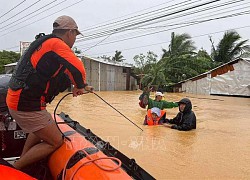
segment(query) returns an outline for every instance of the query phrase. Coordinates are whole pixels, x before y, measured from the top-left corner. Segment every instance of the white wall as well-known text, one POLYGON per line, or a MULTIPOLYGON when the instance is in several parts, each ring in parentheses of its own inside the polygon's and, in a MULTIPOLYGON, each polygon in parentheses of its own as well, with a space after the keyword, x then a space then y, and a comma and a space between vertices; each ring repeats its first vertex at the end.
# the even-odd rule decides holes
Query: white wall
POLYGON ((211 79, 211 94, 216 94, 231 95, 235 95, 250 96, 250 63, 242 60, 232 66, 234 66, 234 71, 231 71, 227 73, 220 75, 217 76, 211 79))
POLYGON ((209 95, 210 93, 210 83, 209 85, 210 78, 206 77, 203 78, 198 80, 197 81, 197 89, 196 93, 198 94, 209 95))
POLYGON ((211 74, 207 74, 207 77, 194 81, 190 80, 183 83, 182 84, 182 91, 189 93, 198 94, 202 94, 206 95, 210 94, 227 95, 233 95, 250 96, 250 62, 243 60, 239 60, 238 63, 233 64, 234 68, 234 71, 230 71, 224 74, 211 78, 211 74))

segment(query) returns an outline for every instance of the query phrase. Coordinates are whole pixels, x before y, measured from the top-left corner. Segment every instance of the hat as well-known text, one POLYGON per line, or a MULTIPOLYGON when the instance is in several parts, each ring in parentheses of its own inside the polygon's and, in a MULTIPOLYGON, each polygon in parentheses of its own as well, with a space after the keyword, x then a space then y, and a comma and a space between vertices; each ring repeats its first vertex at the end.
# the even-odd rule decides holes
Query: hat
POLYGON ((160 92, 156 92, 155 95, 156 96, 163 96, 165 95, 160 92))
POLYGON ((151 110, 151 113, 155 113, 159 118, 161 114, 161 110, 159 108, 155 107, 154 106, 151 110))
POLYGON ((81 34, 82 36, 82 34, 78 29, 78 27, 74 19, 68 16, 64 15, 59 17, 54 21, 53 26, 53 30, 58 29, 73 29, 77 31, 77 35, 81 34))

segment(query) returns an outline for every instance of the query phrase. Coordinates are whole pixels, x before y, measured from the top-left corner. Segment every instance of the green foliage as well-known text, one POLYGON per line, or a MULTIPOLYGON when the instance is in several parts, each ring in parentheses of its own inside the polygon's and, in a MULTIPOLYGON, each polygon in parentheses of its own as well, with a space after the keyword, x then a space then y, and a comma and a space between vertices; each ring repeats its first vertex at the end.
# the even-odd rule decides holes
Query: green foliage
POLYGON ((158 86, 166 84, 166 82, 164 72, 164 68, 160 65, 162 64, 155 62, 157 63, 151 64, 149 71, 142 79, 142 84, 145 86, 157 85, 158 86))
POLYGON ((138 69, 140 73, 144 74, 148 72, 149 72, 150 68, 151 68, 151 64, 153 64, 157 62, 157 55, 155 54, 151 51, 149 51, 146 56, 143 54, 138 55, 134 56, 134 59, 133 57, 135 64, 136 68, 138 69))
POLYGON ((178 56, 186 54, 192 54, 196 48, 194 45, 194 43, 191 39, 190 35, 185 33, 183 34, 179 34, 175 35, 175 34, 173 31, 171 35, 171 40, 168 51, 165 49, 163 49, 163 54, 162 58, 167 57, 171 57, 178 56))
POLYGON ((134 57, 135 63, 139 71, 139 74, 144 74, 141 82, 144 86, 155 85, 162 88, 162 85, 170 85, 192 77, 205 72, 219 64, 214 63, 214 62, 206 51, 202 49, 196 53, 195 51, 196 47, 195 47, 193 42, 188 34, 184 34, 176 35, 172 32, 171 38, 171 42, 168 50, 163 49, 163 54, 162 58, 157 63, 157 56, 153 52, 149 52, 147 56, 141 54, 134 57))
POLYGON ((114 57, 112 57, 112 60, 118 62, 123 62, 123 60, 124 60, 122 55, 120 54, 123 52, 119 51, 116 50, 115 53, 114 57))
POLYGON ((203 60, 204 61, 208 60, 207 59, 207 53, 205 52, 200 51, 199 54, 194 52, 195 48, 194 43, 191 39, 190 35, 183 33, 185 34, 175 35, 173 32, 171 35, 171 42, 169 46, 169 50, 168 51, 164 49, 163 50, 163 55, 161 61, 161 62, 164 67, 165 77, 172 83, 176 83, 199 74, 199 72, 204 71, 198 67, 197 64, 203 60))
POLYGON ((220 62, 225 63, 230 61, 238 57, 240 57, 244 55, 244 53, 248 53, 250 49, 250 46, 246 44, 248 40, 246 40, 240 41, 241 37, 236 31, 229 31, 225 32, 223 37, 219 42, 216 48, 215 48, 212 40, 210 36, 210 40, 212 44, 212 51, 211 55, 213 59, 217 62, 220 62))
POLYGON ((136 67, 134 72, 138 74, 140 74, 141 78, 139 79, 141 80, 140 84, 142 84, 145 86, 147 86, 149 84, 161 83, 159 84, 165 83, 165 76, 164 75, 162 71, 159 67, 160 67, 157 62, 157 55, 152 52, 152 51, 148 51, 146 57, 144 54, 136 55, 134 58, 135 63, 136 67), (161 71, 162 72, 161 76, 160 74, 161 73, 157 71, 161 71), (163 76, 164 78, 162 78, 163 76))
POLYGON ((180 34, 171 33, 171 41, 167 49, 162 49, 163 53, 162 58, 157 62, 157 55, 150 51, 149 51, 146 56, 142 54, 134 56, 135 66, 136 64, 135 73, 142 75, 140 84, 147 86, 154 85, 160 87, 163 85, 171 85, 176 83, 198 75, 208 71, 237 57, 250 57, 250 46, 246 45, 247 40, 240 41, 240 37, 238 33, 234 31, 229 31, 224 34, 224 36, 215 49, 211 36, 210 39, 212 46, 212 51, 211 56, 203 49, 198 50, 198 52, 195 52, 196 48, 191 38, 188 34, 180 34))
POLYGON ((82 53, 80 49, 79 49, 75 46, 74 45, 73 50, 76 55, 78 55, 82 53))
POLYGON ((4 69, 4 65, 11 63, 17 62, 18 61, 20 57, 20 53, 16 53, 12 51, 8 51, 2 50, 4 51, 0 51, 0 74, 1 74, 5 73, 4 69))
MULTIPOLYGON (((105 60, 111 61, 111 57, 106 55, 102 55, 104 56, 100 56, 100 58, 104 59, 105 60)), ((98 57, 98 58, 99 58, 99 57, 98 57)))

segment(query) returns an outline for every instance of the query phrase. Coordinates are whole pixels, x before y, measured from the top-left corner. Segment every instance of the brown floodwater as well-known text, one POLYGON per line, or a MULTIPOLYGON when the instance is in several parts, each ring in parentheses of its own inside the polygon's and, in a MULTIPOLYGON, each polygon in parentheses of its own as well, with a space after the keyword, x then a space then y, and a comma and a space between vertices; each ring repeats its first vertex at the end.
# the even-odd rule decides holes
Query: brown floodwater
MULTIPOLYGON (((77 97, 68 96, 62 102, 57 111, 58 113, 62 111, 85 127, 90 129, 96 134, 106 141, 109 141, 111 144, 130 158, 134 158, 138 164, 146 170, 157 179, 250 179, 250 99, 233 97, 209 96, 179 93, 165 93, 165 100, 170 101, 178 101, 182 98, 189 97, 192 102, 194 111, 197 118, 197 129, 187 132, 183 132, 160 126, 149 127, 142 125, 144 118, 146 114, 146 110, 139 107, 137 100, 142 91, 106 91, 104 92, 95 92, 99 95, 137 125, 143 129, 142 131, 132 124, 126 119, 93 94, 88 94, 77 97)), ((56 104, 64 94, 60 94, 48 107, 48 111, 53 112, 54 108, 56 104)), ((167 117, 172 118, 177 114, 178 108, 167 109, 167 117)))

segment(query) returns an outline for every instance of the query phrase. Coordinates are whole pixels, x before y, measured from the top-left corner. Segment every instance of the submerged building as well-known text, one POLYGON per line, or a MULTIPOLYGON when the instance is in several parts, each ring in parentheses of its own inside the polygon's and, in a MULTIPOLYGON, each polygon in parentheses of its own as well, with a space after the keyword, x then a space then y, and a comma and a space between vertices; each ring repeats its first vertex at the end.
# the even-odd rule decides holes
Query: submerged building
POLYGON ((240 58, 236 58, 238 59, 233 60, 218 67, 207 72, 191 78, 180 82, 174 85, 173 86, 173 92, 183 92, 196 94, 213 95, 220 95, 241 96, 245 96, 250 97, 250 59, 240 58))
MULTIPOLYGON (((100 58, 95 58, 84 56, 79 56, 79 60, 81 60, 84 64, 86 72, 87 78, 87 83, 92 86, 93 86, 96 91, 116 91, 131 90, 135 90, 138 88, 136 76, 132 74, 132 69, 133 65, 131 64, 124 63, 120 62, 110 61, 100 58)), ((12 73, 17 63, 12 63, 4 66, 5 68, 5 72, 8 73, 12 73)))
POLYGON ((111 61, 100 58, 95 58, 84 56, 79 57, 81 58, 84 64, 87 76, 87 80, 88 84, 90 84, 96 89, 94 90, 103 91, 110 91, 129 90, 133 90, 137 89, 137 81, 135 77, 132 73, 132 67, 134 67, 130 64, 119 62, 111 61))

